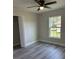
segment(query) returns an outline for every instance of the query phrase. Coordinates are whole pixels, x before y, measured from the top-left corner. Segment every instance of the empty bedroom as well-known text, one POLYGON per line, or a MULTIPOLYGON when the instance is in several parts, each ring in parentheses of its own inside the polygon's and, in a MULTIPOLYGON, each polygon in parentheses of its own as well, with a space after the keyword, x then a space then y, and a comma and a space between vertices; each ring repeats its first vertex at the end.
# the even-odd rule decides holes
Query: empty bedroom
POLYGON ((13 0, 13 59, 65 59, 65 0, 13 0))

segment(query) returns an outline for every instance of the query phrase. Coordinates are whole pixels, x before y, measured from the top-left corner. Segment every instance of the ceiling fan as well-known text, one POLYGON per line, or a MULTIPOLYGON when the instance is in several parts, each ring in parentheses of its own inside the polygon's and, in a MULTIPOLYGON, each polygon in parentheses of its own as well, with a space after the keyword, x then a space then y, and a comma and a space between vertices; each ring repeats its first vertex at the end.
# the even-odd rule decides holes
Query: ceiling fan
POLYGON ((36 6, 26 7, 29 8, 38 7, 37 11, 42 10, 45 8, 49 8, 49 9, 51 8, 46 5, 49 5, 57 3, 56 2, 56 1, 45 3, 45 0, 33 0, 40 6, 36 6))

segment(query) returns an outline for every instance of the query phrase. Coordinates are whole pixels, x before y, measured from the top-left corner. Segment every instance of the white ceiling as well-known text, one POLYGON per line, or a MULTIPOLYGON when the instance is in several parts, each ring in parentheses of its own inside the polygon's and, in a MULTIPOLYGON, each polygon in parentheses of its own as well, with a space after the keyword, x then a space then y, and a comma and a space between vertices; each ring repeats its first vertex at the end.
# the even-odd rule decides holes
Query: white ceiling
POLYGON ((31 8, 27 8, 27 7, 32 6, 37 6, 38 4, 33 0, 13 0, 13 8, 15 9, 19 9, 32 12, 37 13, 39 13, 49 11, 53 10, 64 7, 65 5, 65 0, 47 0, 44 2, 48 2, 57 1, 57 3, 56 4, 48 5, 48 6, 52 8, 50 9, 48 9, 44 8, 44 10, 38 11, 37 10, 38 7, 31 8))

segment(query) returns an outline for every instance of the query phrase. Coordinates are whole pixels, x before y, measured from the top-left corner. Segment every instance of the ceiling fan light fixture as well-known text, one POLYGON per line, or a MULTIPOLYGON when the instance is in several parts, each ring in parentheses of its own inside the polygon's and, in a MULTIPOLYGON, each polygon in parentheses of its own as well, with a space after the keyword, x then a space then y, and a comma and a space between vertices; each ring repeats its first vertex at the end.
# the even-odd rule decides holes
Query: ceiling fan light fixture
POLYGON ((40 10, 43 10, 45 8, 42 6, 41 5, 40 10))
POLYGON ((29 8, 38 7, 37 11, 43 10, 45 8, 51 8, 47 6, 53 4, 58 3, 56 1, 50 2, 45 3, 45 0, 33 0, 39 5, 37 6, 32 6, 27 8, 29 8))

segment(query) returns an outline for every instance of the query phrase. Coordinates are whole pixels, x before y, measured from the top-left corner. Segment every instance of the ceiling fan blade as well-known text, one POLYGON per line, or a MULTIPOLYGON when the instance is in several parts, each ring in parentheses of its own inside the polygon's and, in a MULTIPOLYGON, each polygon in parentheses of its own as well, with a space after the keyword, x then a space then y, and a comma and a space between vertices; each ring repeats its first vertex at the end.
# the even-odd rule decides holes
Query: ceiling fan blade
POLYGON ((31 7, 26 7, 29 8, 38 7, 40 6, 29 6, 31 7))
POLYGON ((52 1, 54 2, 45 3, 44 5, 48 5, 56 3, 56 1, 52 1))
POLYGON ((36 10, 39 11, 41 9, 39 8, 36 10))

